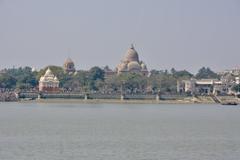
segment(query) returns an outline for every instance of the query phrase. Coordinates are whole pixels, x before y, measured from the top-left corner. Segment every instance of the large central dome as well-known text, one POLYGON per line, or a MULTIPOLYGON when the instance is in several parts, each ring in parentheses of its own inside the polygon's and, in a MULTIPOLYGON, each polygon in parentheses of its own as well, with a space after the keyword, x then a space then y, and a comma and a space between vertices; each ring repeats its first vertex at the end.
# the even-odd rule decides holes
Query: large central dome
POLYGON ((139 62, 139 57, 137 51, 135 50, 133 45, 131 45, 131 47, 127 50, 124 60, 126 62, 136 61, 139 62))
POLYGON ((123 59, 119 65, 117 66, 116 71, 118 74, 125 73, 140 73, 146 76, 148 75, 148 71, 145 63, 141 61, 139 61, 139 57, 137 51, 135 50, 133 45, 131 45, 131 46, 127 51, 123 59))

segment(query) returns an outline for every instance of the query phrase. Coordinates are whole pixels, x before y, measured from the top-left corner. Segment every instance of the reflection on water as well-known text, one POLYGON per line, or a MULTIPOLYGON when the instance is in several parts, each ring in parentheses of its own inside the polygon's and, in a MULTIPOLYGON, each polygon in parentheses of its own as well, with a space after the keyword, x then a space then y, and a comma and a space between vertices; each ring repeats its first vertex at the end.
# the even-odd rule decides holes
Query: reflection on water
POLYGON ((75 160, 79 159, 88 160, 151 160, 166 159, 172 160, 176 159, 193 160, 211 160, 215 159, 220 160, 237 160, 240 156, 240 106, 198 105, 145 105, 95 104, 38 104, 0 103, 0 160, 7 160, 75 160))

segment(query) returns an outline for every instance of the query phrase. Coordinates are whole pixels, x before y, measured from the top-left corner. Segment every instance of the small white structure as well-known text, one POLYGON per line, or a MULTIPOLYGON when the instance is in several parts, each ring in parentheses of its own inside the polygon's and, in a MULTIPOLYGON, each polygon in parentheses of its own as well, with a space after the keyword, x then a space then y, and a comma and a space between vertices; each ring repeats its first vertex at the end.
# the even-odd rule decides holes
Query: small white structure
POLYGON ((235 77, 235 82, 236 84, 240 84, 240 78, 239 77, 235 77))
POLYGON ((44 76, 41 77, 39 81, 39 91, 44 92, 55 92, 59 91, 59 82, 58 78, 54 75, 50 69, 51 68, 48 68, 44 75, 44 76))
POLYGON ((229 88, 229 86, 221 81, 222 80, 214 79, 202 79, 198 80, 194 79, 189 79, 191 80, 185 80, 181 82, 178 83, 179 86, 176 88, 179 88, 178 92, 182 91, 183 92, 194 94, 208 95, 211 94, 228 94, 229 88))

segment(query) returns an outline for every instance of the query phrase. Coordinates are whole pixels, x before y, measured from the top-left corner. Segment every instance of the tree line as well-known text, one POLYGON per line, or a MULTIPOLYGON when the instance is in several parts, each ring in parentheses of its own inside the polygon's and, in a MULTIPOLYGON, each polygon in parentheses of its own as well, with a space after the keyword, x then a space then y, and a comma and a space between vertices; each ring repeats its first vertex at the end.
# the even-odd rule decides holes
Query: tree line
POLYGON ((200 79, 215 78, 219 78, 219 75, 213 71, 209 68, 203 67, 199 70, 197 74, 195 75, 186 70, 182 70, 178 71, 173 68, 170 71, 166 70, 151 70, 148 77, 135 73, 130 73, 110 76, 109 78, 105 78, 104 70, 96 66, 87 71, 82 70, 78 71, 74 74, 69 74, 64 72, 63 68, 58 66, 49 66, 39 71, 34 71, 29 67, 5 69, 3 73, 0 74, 0 88, 15 89, 29 90, 36 89, 40 78, 44 74, 48 67, 50 68, 55 76, 57 76, 60 82, 60 88, 67 92, 93 92, 110 93, 110 94, 124 91, 130 93, 144 93, 148 92, 155 93, 159 91, 163 92, 167 92, 171 93, 176 92, 177 82, 179 80, 186 80, 192 78, 200 79))

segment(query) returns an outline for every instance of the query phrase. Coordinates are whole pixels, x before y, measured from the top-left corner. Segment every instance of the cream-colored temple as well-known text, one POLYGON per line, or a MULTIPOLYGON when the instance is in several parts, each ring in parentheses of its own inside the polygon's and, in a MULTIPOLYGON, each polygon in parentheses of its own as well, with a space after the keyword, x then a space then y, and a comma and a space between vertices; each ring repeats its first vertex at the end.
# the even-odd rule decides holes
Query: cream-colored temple
POLYGON ((58 92, 59 90, 59 82, 58 78, 54 75, 50 69, 51 68, 48 68, 44 75, 44 76, 41 77, 39 81, 39 91, 44 92, 58 92))
POLYGON ((138 54, 133 45, 131 45, 131 46, 127 51, 125 55, 125 56, 121 62, 117 67, 116 70, 117 74, 126 73, 140 73, 144 75, 144 76, 148 76, 148 72, 149 74, 147 67, 145 63, 139 60, 139 58, 138 54))

